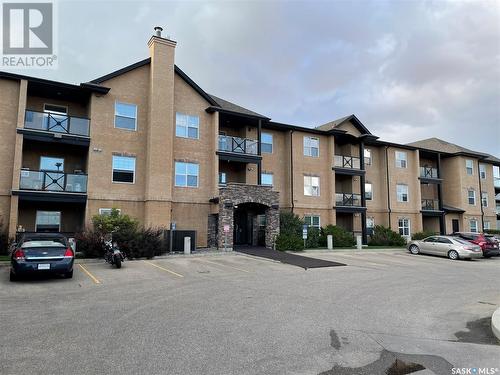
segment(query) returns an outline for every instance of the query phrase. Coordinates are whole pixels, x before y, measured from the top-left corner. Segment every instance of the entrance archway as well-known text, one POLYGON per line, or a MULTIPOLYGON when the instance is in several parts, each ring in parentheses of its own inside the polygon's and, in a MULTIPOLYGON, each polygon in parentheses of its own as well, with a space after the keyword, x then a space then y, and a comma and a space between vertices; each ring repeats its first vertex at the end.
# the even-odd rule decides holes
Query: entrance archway
POLYGON ((234 232, 233 237, 235 246, 241 245, 250 246, 265 246, 265 214, 268 207, 262 204, 250 202, 251 203, 244 203, 234 206, 233 218, 234 226, 234 232))

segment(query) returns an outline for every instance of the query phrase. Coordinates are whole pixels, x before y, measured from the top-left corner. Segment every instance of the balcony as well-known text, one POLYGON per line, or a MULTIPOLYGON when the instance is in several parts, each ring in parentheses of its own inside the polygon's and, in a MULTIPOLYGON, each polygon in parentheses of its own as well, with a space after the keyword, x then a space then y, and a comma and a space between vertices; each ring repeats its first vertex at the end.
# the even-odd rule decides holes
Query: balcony
POLYGON ((222 135, 219 135, 218 142, 218 149, 217 153, 221 160, 244 162, 256 162, 262 159, 258 152, 258 140, 222 135))
POLYGON ((338 155, 334 155, 334 169, 337 173, 341 174, 358 175, 364 173, 364 170, 361 170, 361 165, 359 157, 348 156, 338 155))
POLYGON ((87 174, 73 174, 51 171, 36 171, 22 170, 20 178, 20 190, 42 191, 55 192, 76 193, 85 194, 87 191, 87 174))
POLYGON ((89 137, 90 120, 86 118, 62 115, 53 113, 39 112, 27 110, 25 116, 25 121, 24 128, 27 129, 62 134, 89 137))
POLYGON ((361 194, 351 193, 337 193, 335 194, 336 198, 336 206, 353 207, 362 207, 361 204, 361 194))
POLYGON ((422 210, 432 211, 439 210, 439 201, 435 199, 423 199, 422 198, 421 203, 422 210))
POLYGON ((434 167, 422 166, 424 167, 420 167, 420 174, 419 179, 424 183, 441 183, 442 180, 439 176, 438 169, 434 167))

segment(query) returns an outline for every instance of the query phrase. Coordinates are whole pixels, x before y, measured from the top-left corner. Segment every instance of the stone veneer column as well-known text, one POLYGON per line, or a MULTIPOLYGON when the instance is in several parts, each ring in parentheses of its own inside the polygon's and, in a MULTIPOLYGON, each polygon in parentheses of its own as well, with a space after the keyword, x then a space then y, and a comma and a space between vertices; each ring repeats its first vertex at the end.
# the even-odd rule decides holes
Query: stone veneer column
POLYGON ((226 200, 221 200, 219 207, 218 233, 218 246, 219 250, 233 250, 233 242, 234 220, 234 207, 232 201, 228 199, 226 200), (229 225, 229 232, 224 232, 224 225, 229 225))
POLYGON ((275 240, 279 233, 280 228, 279 217, 279 208, 276 206, 272 206, 266 210, 266 219, 265 240, 265 244, 266 248, 273 248, 275 240))

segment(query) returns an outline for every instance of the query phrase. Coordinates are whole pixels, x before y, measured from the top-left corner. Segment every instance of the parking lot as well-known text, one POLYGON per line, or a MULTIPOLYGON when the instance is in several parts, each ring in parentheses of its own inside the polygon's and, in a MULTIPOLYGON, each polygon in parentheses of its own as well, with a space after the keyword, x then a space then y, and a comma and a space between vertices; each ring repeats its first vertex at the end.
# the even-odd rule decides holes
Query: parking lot
POLYGON ((119 271, 100 261, 89 261, 76 265, 73 280, 53 278, 8 282, 8 267, 0 268, 0 313, 1 335, 0 374, 366 374, 386 374, 398 367, 410 369, 417 374, 452 374, 452 368, 500 368, 500 347, 493 338, 489 325, 491 314, 500 303, 500 257, 470 261, 453 261, 443 258, 421 255, 414 256, 402 251, 358 252, 316 252, 302 255, 348 264, 344 267, 305 269, 241 254, 177 257, 149 260, 127 261, 119 271))

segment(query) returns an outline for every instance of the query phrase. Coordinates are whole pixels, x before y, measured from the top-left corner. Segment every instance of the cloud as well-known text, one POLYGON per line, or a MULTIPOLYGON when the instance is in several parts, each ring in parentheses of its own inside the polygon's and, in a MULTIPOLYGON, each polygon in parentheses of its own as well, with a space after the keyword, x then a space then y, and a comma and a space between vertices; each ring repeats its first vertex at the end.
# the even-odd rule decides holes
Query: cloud
POLYGON ((60 51, 59 70, 54 72, 30 71, 34 75, 71 82, 80 82, 102 75, 148 56, 146 44, 154 25, 162 25, 167 34, 177 41, 176 62, 205 90, 269 116, 277 121, 306 126, 315 126, 354 112, 374 134, 391 141, 404 142, 436 136, 472 149, 500 155, 500 3, 493 1, 430 2, 425 1, 291 2, 157 2, 107 1, 84 2, 59 2, 59 33, 60 51))

